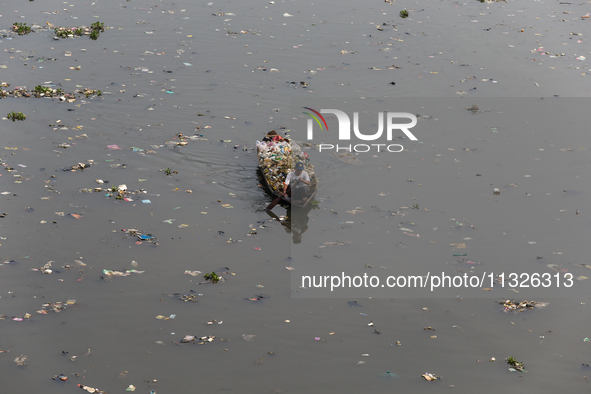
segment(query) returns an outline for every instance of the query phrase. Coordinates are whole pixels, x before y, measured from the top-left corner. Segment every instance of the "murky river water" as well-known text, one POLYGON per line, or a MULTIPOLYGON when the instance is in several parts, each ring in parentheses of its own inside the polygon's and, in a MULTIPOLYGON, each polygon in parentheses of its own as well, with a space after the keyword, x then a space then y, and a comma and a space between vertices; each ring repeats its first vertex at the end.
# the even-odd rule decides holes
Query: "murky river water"
MULTIPOLYGON (((85 37, 55 41, 49 28, 20 37, 7 31, 1 41, 0 80, 31 89, 41 84, 70 91, 84 87, 101 90, 103 95, 69 103, 45 98, 0 99, 0 115, 21 111, 29 117, 23 122, 2 121, 0 196, 0 261, 0 359, 1 393, 42 392, 79 392, 78 383, 116 394, 134 384, 137 392, 380 392, 420 390, 496 393, 503 391, 528 392, 589 391, 589 288, 588 284, 589 184, 588 82, 587 5, 551 2, 393 2, 189 2, 131 1, 116 3, 39 1, 1 3, 0 28, 9 31, 13 22, 76 27, 99 21, 109 27, 95 42, 85 37), (288 214, 284 205, 274 208, 275 217, 263 210, 272 199, 261 186, 253 143, 273 129, 305 141, 301 107, 326 108, 327 97, 346 102, 342 108, 355 112, 362 96, 366 111, 403 111, 418 114, 417 141, 395 138, 406 149, 401 153, 372 152, 347 155, 307 148, 320 180, 317 209, 291 214, 291 224, 303 233, 301 243, 292 243, 294 232, 277 218, 288 214), (505 273, 573 274, 573 287, 536 289, 500 287, 499 283, 431 292, 427 289, 350 289, 334 292, 301 286, 301 275, 337 275, 343 273, 380 276, 437 274, 478 276, 505 273), (544 308, 515 314, 503 313, 497 299, 532 300, 550 303, 544 308), (103 192, 84 193, 80 190, 123 185, 143 192, 122 201, 103 192), (226 282, 211 284, 184 271, 219 272, 226 282), (44 303, 76 301, 60 312, 38 313, 44 303), (509 372, 505 359, 511 355, 525 364, 525 372, 509 372), (216 337, 205 344, 177 344, 187 335, 216 337), (157 237, 157 245, 126 234, 128 228, 157 237), (193 137, 186 146, 174 147, 178 132, 193 137), (63 171, 91 159, 91 166, 83 171, 63 171), (110 278, 103 270, 140 271, 110 278), (428 371, 444 378, 428 383, 420 376, 428 371), (195 296, 196 303, 175 299, 174 293, 195 296), (14 357, 27 355, 26 366, 16 366, 14 357), (67 374, 68 382, 52 381, 53 375, 67 374), (51 261, 51 275, 37 270, 51 261), (398 16, 402 8, 410 11, 407 20, 398 16), (399 377, 379 376, 389 370, 399 377)), ((312 143, 333 141, 319 133, 312 143)), ((335 119, 327 117, 331 131, 336 129, 335 119)))

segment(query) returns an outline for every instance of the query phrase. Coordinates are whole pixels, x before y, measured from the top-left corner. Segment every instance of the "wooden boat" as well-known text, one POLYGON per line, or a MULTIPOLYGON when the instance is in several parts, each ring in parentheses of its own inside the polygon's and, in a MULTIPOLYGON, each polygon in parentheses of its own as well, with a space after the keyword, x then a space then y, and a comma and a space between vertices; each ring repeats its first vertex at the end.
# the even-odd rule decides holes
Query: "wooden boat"
POLYGON ((259 164, 259 169, 265 185, 269 192, 276 197, 280 196, 283 189, 284 182, 287 175, 295 166, 296 162, 302 162, 304 165, 304 169, 309 175, 311 183, 308 194, 302 198, 297 200, 290 199, 289 196, 283 196, 282 200, 294 206, 302 208, 308 206, 314 198, 316 194, 318 186, 318 180, 314 171, 314 166, 311 165, 306 153, 302 152, 298 144, 283 138, 274 131, 270 131, 265 137, 262 143, 257 143, 257 153, 259 164))

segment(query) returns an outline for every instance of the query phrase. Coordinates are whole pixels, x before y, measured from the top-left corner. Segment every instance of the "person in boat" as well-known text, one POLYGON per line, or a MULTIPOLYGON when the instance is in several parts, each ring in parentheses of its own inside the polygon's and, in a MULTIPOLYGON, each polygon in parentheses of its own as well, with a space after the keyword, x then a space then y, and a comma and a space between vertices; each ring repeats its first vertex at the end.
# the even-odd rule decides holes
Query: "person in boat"
POLYGON ((310 178, 308 173, 304 170, 304 166, 302 162, 296 163, 295 169, 288 174, 285 180, 282 194, 285 196, 288 196, 294 200, 299 200, 304 198, 308 195, 309 191, 309 187, 311 184, 310 178), (293 197, 292 194, 292 189, 293 191, 293 197))

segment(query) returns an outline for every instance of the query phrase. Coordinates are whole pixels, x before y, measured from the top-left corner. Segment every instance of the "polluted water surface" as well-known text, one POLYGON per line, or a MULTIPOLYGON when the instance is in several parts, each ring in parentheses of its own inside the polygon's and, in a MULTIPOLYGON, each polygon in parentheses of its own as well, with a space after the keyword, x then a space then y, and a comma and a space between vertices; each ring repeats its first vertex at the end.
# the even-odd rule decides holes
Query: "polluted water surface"
POLYGON ((1 392, 161 393, 188 390, 283 393, 323 391, 349 393, 389 390, 416 391, 428 385, 481 393, 587 391, 589 355, 587 235, 589 231, 590 149, 588 126, 588 3, 487 1, 420 3, 387 1, 295 2, 151 2, 136 0, 116 3, 35 1, 5 3, 0 12, 0 113, 2 128, 0 157, 0 367, 4 372, 1 392), (300 162, 313 165, 318 188, 310 204, 299 209, 280 201, 267 212, 288 173, 300 162), (415 140, 396 128, 390 140, 358 140, 353 113, 365 137, 388 125, 388 111, 416 116, 415 140), (276 146, 266 141, 261 159, 275 177, 274 190, 267 189, 256 143, 272 132, 301 146, 296 159, 283 149, 280 172, 276 146), (346 110, 352 124, 350 143, 338 139, 340 122, 329 108, 346 110), (368 286, 337 288, 338 281, 368 275, 368 286), (399 287, 382 286, 390 276, 399 287), (400 152, 388 152, 388 145, 403 146, 400 152))

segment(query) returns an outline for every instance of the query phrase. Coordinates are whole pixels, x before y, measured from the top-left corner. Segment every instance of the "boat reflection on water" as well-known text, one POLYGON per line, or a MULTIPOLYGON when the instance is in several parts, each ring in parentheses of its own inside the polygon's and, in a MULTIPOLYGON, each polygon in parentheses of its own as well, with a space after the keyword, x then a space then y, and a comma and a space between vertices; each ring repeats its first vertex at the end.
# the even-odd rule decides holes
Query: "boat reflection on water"
POLYGON ((301 244, 303 234, 305 234, 308 229, 309 213, 315 206, 310 206, 302 208, 298 207, 292 205, 292 206, 286 209, 286 216, 283 218, 278 217, 276 214, 269 210, 264 211, 272 218, 281 223, 287 233, 291 233, 293 244, 301 244))

